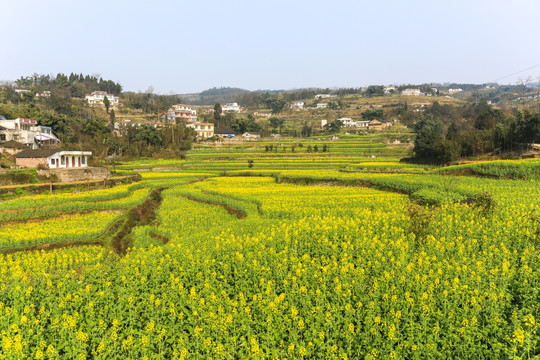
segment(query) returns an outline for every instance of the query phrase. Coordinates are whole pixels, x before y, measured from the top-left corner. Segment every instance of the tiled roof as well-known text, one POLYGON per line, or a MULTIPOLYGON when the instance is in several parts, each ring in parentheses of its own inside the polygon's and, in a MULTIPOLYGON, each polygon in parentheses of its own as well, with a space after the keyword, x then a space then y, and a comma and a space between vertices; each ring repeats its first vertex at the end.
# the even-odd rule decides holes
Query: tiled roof
POLYGON ((12 140, 5 142, 0 144, 0 147, 6 148, 17 149, 22 149, 27 147, 23 144, 19 142, 12 140))
POLYGON ((15 155, 15 158, 46 158, 60 151, 61 150, 55 149, 27 149, 15 155))

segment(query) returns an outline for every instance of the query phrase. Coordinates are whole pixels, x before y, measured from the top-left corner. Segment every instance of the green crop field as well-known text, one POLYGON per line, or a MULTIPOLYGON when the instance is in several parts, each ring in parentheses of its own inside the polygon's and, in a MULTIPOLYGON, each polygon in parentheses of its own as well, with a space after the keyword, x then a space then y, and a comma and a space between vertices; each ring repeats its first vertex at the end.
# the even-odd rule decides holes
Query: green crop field
POLYGON ((106 189, 61 194, 24 196, 0 202, 0 359, 447 359, 531 359, 540 357, 540 234, 540 208, 539 163, 537 159, 475 163, 444 168, 400 162, 411 153, 410 141, 401 134, 387 133, 339 138, 282 139, 212 145, 202 143, 180 160, 144 159, 115 165, 118 173, 140 172, 143 180, 106 189))

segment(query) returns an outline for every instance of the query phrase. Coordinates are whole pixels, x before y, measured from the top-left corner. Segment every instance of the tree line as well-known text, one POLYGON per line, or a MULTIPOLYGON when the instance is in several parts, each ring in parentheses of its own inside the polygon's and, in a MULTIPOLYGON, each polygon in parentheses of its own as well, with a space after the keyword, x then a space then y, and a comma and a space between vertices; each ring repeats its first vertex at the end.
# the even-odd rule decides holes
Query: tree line
POLYGON ((494 108, 485 101, 462 107, 442 105, 436 102, 430 107, 425 110, 416 123, 412 124, 417 134, 414 146, 414 157, 417 161, 444 164, 455 162, 460 158, 488 154, 501 154, 509 152, 521 152, 529 149, 531 144, 540 142, 540 114, 524 110, 512 109, 506 112, 494 108))
POLYGON ((30 90, 35 93, 39 93, 43 91, 67 90, 72 97, 84 98, 86 94, 89 94, 94 91, 106 91, 117 96, 122 92, 122 85, 111 80, 105 80, 99 75, 87 75, 71 73, 69 76, 62 73, 55 75, 44 75, 36 73, 30 76, 22 76, 14 82, 19 87, 30 90))

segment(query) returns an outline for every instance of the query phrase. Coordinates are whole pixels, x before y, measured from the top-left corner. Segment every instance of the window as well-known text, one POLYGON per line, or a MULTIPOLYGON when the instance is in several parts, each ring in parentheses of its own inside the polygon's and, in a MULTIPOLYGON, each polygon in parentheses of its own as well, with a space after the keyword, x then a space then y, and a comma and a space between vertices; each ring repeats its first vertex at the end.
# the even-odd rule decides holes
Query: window
POLYGON ((51 159, 50 162, 51 165, 55 165, 55 159, 51 159))
POLYGON ((86 163, 86 156, 82 156, 81 158, 82 160, 82 164, 85 165, 86 163))
POLYGON ((6 141, 6 135, 4 134, 0 134, 0 141, 6 141))

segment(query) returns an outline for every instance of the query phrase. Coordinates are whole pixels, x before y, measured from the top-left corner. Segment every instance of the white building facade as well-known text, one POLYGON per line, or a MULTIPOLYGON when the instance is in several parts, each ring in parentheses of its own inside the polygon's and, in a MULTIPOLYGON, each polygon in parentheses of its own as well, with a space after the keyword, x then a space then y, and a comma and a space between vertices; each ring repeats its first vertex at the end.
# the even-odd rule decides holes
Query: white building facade
POLYGON ((104 100, 106 96, 108 100, 109 101, 111 106, 115 106, 119 104, 119 97, 114 95, 115 94, 109 94, 105 91, 95 91, 90 94, 91 95, 86 95, 85 98, 90 105, 104 105, 104 100))
POLYGON ((37 125, 37 121, 23 118, 19 118, 15 119, 0 119, 0 143, 10 141, 16 141, 25 145, 31 148, 37 148, 38 145, 43 144, 57 144, 61 141, 52 133, 51 127, 37 125))
POLYGON ((226 104, 222 106, 222 112, 240 112, 241 110, 240 106, 236 102, 234 103, 226 103, 226 104))

